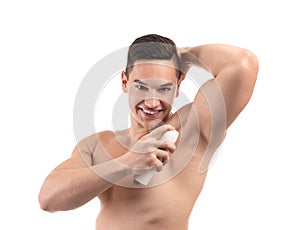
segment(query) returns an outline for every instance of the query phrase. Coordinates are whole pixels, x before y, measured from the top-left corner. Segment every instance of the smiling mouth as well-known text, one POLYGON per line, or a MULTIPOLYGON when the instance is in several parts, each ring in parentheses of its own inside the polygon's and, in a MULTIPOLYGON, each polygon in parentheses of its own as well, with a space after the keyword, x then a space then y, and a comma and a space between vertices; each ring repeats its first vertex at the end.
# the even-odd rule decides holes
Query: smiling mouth
POLYGON ((137 108, 140 110, 145 114, 151 116, 155 116, 159 114, 159 112, 164 111, 162 110, 149 110, 142 108, 137 108))

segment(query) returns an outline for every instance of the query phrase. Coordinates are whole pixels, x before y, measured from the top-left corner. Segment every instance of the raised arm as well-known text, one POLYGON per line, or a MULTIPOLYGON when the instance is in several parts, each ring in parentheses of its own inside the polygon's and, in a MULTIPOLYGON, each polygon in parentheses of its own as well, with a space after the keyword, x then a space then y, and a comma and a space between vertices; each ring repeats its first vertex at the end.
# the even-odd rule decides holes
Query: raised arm
POLYGON ((186 48, 178 49, 181 60, 181 68, 183 80, 191 65, 198 66, 206 69, 213 75, 214 79, 207 82, 199 89, 192 104, 196 111, 201 130, 193 130, 200 133, 200 142, 207 146, 199 168, 199 173, 206 172, 209 166, 211 158, 224 139, 227 129, 233 122, 249 101, 253 91, 258 71, 258 62, 256 56, 248 50, 232 46, 215 44, 186 48))
MULTIPOLYGON (((187 52, 186 54, 182 53, 181 55, 184 66, 199 65, 207 69, 215 78, 217 84, 220 89, 224 100, 226 111, 226 128, 228 128, 247 104, 252 94, 258 73, 258 61, 255 55, 248 50, 241 48, 228 45, 213 44, 211 45, 207 45, 185 48, 187 52), (187 53, 191 54, 193 55, 187 55, 187 53)), ((203 114, 203 110, 209 112, 207 107, 203 101, 204 99, 203 95, 200 89, 195 99, 194 105, 199 112, 201 117, 203 114), (200 107, 204 105, 204 109, 200 107)))

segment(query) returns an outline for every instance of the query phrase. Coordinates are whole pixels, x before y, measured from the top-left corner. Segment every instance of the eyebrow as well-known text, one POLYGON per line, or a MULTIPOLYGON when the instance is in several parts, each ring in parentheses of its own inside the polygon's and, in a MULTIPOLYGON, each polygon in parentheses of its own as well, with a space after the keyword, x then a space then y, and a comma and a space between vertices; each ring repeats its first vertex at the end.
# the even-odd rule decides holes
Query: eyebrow
POLYGON ((135 80, 134 81, 134 82, 139 84, 146 85, 147 85, 147 84, 137 79, 135 80))
POLYGON ((170 83, 167 83, 160 85, 160 87, 173 86, 173 83, 169 82, 170 83))
MULTIPOLYGON (((144 82, 138 79, 137 79, 135 80, 134 81, 134 82, 139 84, 146 85, 146 86, 148 85, 144 82)), ((173 86, 173 83, 169 82, 161 85, 160 86, 160 87, 173 86)))

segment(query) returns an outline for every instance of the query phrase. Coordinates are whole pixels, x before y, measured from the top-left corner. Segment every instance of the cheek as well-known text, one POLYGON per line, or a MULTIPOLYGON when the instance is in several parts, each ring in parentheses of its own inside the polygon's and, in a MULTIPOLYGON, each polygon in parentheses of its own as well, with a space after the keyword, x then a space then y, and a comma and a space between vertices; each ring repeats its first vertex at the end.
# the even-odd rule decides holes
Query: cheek
POLYGON ((172 105, 173 101, 171 100, 168 101, 164 100, 166 101, 161 100, 161 102, 163 105, 165 109, 171 110, 172 109, 172 105))
POLYGON ((130 109, 133 109, 144 100, 144 99, 143 95, 136 93, 134 93, 130 91, 128 93, 128 100, 130 109))

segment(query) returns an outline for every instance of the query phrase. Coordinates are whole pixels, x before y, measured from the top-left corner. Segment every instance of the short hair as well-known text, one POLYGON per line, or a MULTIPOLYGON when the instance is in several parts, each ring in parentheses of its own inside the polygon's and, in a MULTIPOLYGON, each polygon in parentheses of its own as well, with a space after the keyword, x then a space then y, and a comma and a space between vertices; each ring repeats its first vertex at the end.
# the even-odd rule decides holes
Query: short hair
POLYGON ((171 60, 173 63, 176 70, 176 76, 179 81, 181 73, 180 70, 180 62, 175 43, 171 39, 155 34, 149 34, 140 37, 134 40, 134 41, 130 46, 128 52, 126 69, 126 73, 127 77, 132 70, 135 62, 139 60, 171 60))

